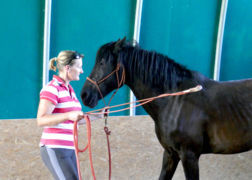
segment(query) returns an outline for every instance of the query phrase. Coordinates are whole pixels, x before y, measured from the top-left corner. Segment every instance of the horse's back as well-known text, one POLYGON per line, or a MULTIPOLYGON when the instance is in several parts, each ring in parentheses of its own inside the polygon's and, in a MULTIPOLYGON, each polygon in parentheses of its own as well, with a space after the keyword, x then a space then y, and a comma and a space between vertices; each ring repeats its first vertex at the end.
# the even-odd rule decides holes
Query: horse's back
POLYGON ((209 102, 208 114, 209 120, 207 124, 207 132, 209 140, 209 144, 211 148, 214 153, 236 153, 246 151, 252 149, 252 79, 245 80, 233 81, 221 82, 217 82, 213 85, 207 90, 207 95, 209 102))

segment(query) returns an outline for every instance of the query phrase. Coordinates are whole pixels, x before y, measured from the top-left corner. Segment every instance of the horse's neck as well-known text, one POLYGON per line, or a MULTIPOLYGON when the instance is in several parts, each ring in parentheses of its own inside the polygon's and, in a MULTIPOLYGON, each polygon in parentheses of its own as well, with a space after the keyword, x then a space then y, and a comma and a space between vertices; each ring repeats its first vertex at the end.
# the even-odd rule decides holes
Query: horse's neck
MULTIPOLYGON (((165 92, 158 92, 157 89, 149 86, 150 85, 144 84, 142 80, 136 77, 133 78, 130 78, 135 80, 127 81, 126 80, 126 85, 131 89, 135 96, 137 100, 141 100, 143 99, 157 96, 165 92)), ((153 119, 153 120, 157 119, 155 117, 159 116, 159 114, 162 110, 162 104, 164 105, 168 102, 164 102, 162 98, 157 100, 156 100, 143 105, 143 107, 146 111, 153 119), (152 110, 155 109, 155 111, 152 110)), ((126 76, 131 76, 128 74, 126 74, 126 76)), ((127 79, 127 77, 125 78, 127 79)))
MULTIPOLYGON (((131 68, 125 70, 126 74, 126 80, 125 84, 130 88, 138 100, 157 96, 164 93, 171 93, 180 91, 188 89, 197 86, 195 85, 200 85, 204 86, 204 83, 210 80, 201 74, 196 72, 192 72, 192 77, 190 78, 186 78, 180 82, 176 82, 173 78, 172 80, 171 78, 172 84, 179 84, 179 85, 171 87, 165 85, 161 83, 159 87, 151 85, 150 83, 146 82, 146 83, 140 78, 135 74, 131 72, 131 68)), ((160 103, 160 102, 161 101, 157 102, 160 103)))
POLYGON ((146 98, 158 95, 169 92, 174 92, 190 88, 202 83, 208 79, 199 73, 192 71, 188 70, 182 66, 176 63, 172 60, 159 54, 155 54, 154 52, 147 52, 143 50, 135 50, 133 48, 128 50, 124 57, 121 58, 125 68, 126 74, 126 83, 131 89, 134 93, 137 98, 146 98), (159 69, 155 68, 151 69, 150 66, 159 66, 159 69), (159 61, 155 59, 159 57, 159 61), (162 61, 167 63, 159 63, 162 61), (149 67, 142 67, 147 65, 149 67))
MULTIPOLYGON (((137 100, 140 100, 151 97, 156 97, 154 96, 160 95, 153 89, 149 89, 151 88, 142 83, 142 81, 136 80, 133 82, 127 83, 128 87, 131 89, 135 96, 137 100)), ((155 117, 157 117, 160 110, 157 102, 161 102, 159 101, 153 101, 149 103, 148 103, 143 106, 147 113, 155 120, 155 117), (155 111, 152 110, 155 109, 155 111)))
MULTIPOLYGON (((147 81, 144 82, 144 80, 140 78, 138 74, 134 73, 129 65, 127 64, 128 65, 123 65, 125 66, 126 78, 125 84, 129 86, 129 87, 133 92, 138 99, 148 98, 151 97, 159 95, 163 93, 172 92, 176 91, 176 89, 174 89, 174 87, 169 88, 168 86, 164 85, 165 81, 163 84, 161 82, 159 87, 156 87, 147 81)), ((175 84, 176 84, 176 82, 172 83, 175 84)), ((146 72, 141 72, 144 73, 146 72)))
POLYGON ((130 67, 131 66, 126 65, 125 68, 126 68, 125 71, 126 75, 125 73, 126 79, 125 84, 130 88, 136 97, 138 99, 142 99, 155 96, 161 93, 159 93, 155 91, 155 88, 149 86, 151 85, 147 83, 144 83, 142 79, 139 78, 137 74, 134 73, 130 67))
POLYGON ((148 86, 144 84, 141 80, 137 79, 135 79, 134 82, 126 83, 132 91, 136 97, 138 99, 142 99, 152 97, 158 95, 158 91, 157 93, 154 89, 152 89, 148 86))

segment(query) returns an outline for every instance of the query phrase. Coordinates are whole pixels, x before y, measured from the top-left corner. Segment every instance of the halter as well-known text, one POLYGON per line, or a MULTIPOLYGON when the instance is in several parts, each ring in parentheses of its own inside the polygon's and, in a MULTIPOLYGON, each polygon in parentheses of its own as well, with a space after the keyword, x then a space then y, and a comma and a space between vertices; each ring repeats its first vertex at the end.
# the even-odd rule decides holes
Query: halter
POLYGON ((101 96, 104 103, 105 107, 109 105, 112 99, 119 89, 125 82, 125 69, 126 68, 122 67, 123 68, 122 73, 121 80, 119 80, 119 76, 120 64, 117 64, 117 65, 116 69, 106 76, 100 80, 98 81, 92 80, 91 78, 87 77, 86 79, 96 86, 96 87, 98 90, 101 96), (99 85, 105 81, 107 79, 114 74, 115 72, 116 74, 117 82, 118 86, 116 90, 111 97, 108 104, 105 103, 107 102, 105 102, 103 94, 101 92, 99 85))

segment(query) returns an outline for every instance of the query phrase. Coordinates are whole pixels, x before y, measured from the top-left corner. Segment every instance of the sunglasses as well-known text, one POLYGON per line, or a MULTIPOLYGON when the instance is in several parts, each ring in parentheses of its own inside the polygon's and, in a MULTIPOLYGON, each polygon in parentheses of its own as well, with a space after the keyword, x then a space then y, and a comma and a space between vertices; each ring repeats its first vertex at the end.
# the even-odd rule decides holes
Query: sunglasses
POLYGON ((85 57, 84 56, 84 55, 79 53, 76 51, 75 52, 73 55, 73 59, 77 59, 85 57))

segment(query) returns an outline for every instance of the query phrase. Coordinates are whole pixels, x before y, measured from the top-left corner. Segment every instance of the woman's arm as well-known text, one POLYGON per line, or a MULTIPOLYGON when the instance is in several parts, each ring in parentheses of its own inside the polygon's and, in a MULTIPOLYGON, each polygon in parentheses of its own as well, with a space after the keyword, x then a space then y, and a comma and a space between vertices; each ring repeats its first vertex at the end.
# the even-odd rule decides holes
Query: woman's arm
POLYGON ((62 122, 67 120, 78 121, 83 118, 84 114, 82 111, 73 111, 65 113, 53 114, 52 113, 55 107, 55 105, 50 101, 45 99, 41 99, 39 105, 37 115, 37 125, 41 127, 46 126, 51 126, 56 125, 62 122))

